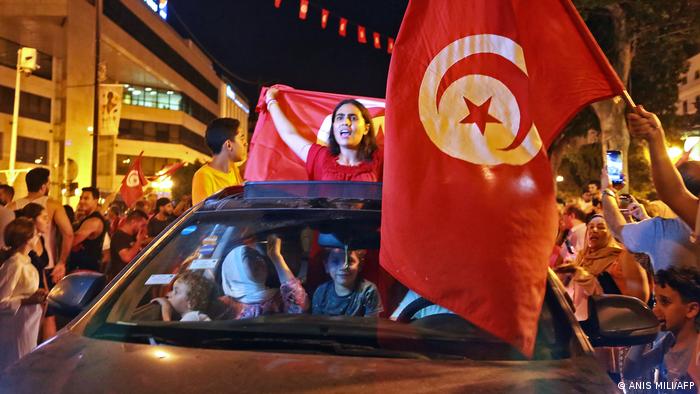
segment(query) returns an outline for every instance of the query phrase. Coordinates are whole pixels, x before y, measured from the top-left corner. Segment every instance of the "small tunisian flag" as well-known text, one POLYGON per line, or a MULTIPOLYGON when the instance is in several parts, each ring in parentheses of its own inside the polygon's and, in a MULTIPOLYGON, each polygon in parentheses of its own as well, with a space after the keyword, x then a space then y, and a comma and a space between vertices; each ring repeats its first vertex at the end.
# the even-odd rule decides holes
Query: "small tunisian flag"
POLYGON ((553 180, 545 149, 571 117, 591 102, 620 94, 624 89, 569 0, 531 0, 410 1, 394 49, 388 80, 382 232, 381 261, 385 269, 418 294, 455 312, 494 335, 510 343, 527 356, 532 356, 546 280, 547 260, 557 229, 553 180))
POLYGON ((142 197, 143 193, 142 187, 146 185, 147 181, 143 174, 141 167, 141 159, 143 152, 141 152, 131 165, 128 172, 122 181, 120 189, 120 195, 129 208, 138 200, 142 197))
MULTIPOLYGON (((279 90, 278 103, 290 121, 294 124, 298 131, 310 141, 326 145, 332 121, 332 111, 339 102, 346 99, 355 99, 367 107, 373 118, 373 127, 376 134, 378 145, 383 146, 384 112, 384 100, 382 99, 327 93, 299 90, 283 85, 274 85, 279 90)), ((308 180, 304 163, 294 154, 280 138, 265 105, 265 94, 268 89, 263 87, 256 109, 260 113, 251 142, 251 147, 244 178, 249 181, 280 180, 308 180)))

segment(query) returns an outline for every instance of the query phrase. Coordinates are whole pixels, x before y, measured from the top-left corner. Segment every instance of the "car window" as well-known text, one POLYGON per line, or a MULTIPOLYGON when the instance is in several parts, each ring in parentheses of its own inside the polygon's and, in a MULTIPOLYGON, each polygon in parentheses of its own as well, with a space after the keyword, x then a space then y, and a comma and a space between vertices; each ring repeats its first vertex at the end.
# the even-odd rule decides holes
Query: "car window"
MULTIPOLYGON (((378 260, 380 211, 348 209, 267 209, 198 212, 174 229, 124 276, 91 322, 91 335, 100 338, 132 342, 163 343, 181 346, 254 350, 316 352, 365 356, 492 359, 522 359, 512 347, 444 308, 428 303, 393 279, 381 269, 378 260), (417 309, 407 315, 407 308, 417 309)), ((545 359, 567 357, 571 328, 562 323, 550 293, 543 308, 535 357, 545 359)))

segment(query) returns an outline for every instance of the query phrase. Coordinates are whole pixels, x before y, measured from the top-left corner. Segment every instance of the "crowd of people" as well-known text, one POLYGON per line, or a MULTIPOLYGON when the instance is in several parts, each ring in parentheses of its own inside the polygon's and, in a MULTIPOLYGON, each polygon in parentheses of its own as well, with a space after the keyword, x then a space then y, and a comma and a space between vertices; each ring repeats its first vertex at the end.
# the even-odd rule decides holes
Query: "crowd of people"
POLYGON ((646 140, 649 147, 653 180, 660 201, 648 201, 623 193, 624 183, 611 183, 606 168, 602 171, 600 179, 591 181, 581 195, 566 202, 560 201, 560 224, 559 235, 550 260, 550 265, 566 286, 575 306, 576 318, 581 321, 588 318, 588 297, 604 294, 620 294, 635 297, 650 306, 659 321, 662 332, 653 344, 628 348, 596 348, 596 354, 614 379, 632 382, 700 382, 700 372, 697 358, 699 354, 700 304, 700 245, 694 232, 700 191, 700 162, 686 161, 676 166, 666 152, 664 130, 657 117, 640 107, 628 115, 628 125, 631 135, 646 140))
MULTIPOLYGON (((571 296, 578 320, 588 319, 588 297, 602 294, 620 294, 635 297, 651 306, 664 331, 652 345, 596 350, 613 378, 629 380, 700 381, 697 361, 700 306, 700 237, 694 232, 700 189, 700 162, 686 162, 676 168, 666 153, 664 130, 657 117, 640 107, 627 116, 630 134, 648 141, 653 179, 660 201, 649 202, 621 192, 625 184, 612 184, 604 168, 599 179, 590 182, 580 197, 561 203, 559 235, 549 265, 558 274, 571 296)), ((75 213, 47 195, 50 171, 37 167, 26 174, 28 195, 15 200, 12 187, 0 184, 0 243, 4 248, 0 276, 0 369, 36 346, 37 339, 47 339, 55 333, 55 321, 45 313, 44 300, 51 287, 67 273, 82 270, 100 271, 113 278, 135 257, 144 246, 184 210, 222 188, 243 183, 236 163, 247 158, 247 137, 239 121, 223 117, 209 124, 204 137, 213 154, 212 160, 197 171, 192 180, 192 201, 185 199, 175 207, 169 199, 150 196, 128 208, 118 202, 101 207, 99 189, 84 187, 75 213)), ((267 257, 249 246, 236 247, 223 261, 222 284, 231 318, 243 318, 278 312, 365 316, 376 316, 384 310, 375 285, 358 275, 365 251, 331 250, 324 264, 331 280, 318 287, 310 299, 281 254, 281 239, 273 235, 267 241, 267 257), (281 285, 278 289, 267 288, 265 259, 272 261, 281 285)), ((277 89, 268 89, 265 103, 281 139, 304 164, 310 180, 382 181, 383 152, 376 144, 370 114, 364 106, 353 99, 340 102, 334 110, 327 147, 306 139, 286 116, 277 89)), ((163 320, 208 320, 210 282, 192 271, 182 270, 167 296, 155 298, 163 320)))
POLYGON ((102 272, 110 279, 114 278, 138 253, 145 245, 179 215, 191 206, 190 197, 185 197, 175 207, 170 199, 150 194, 128 209, 121 200, 101 204, 100 190, 93 187, 84 187, 75 210, 48 195, 50 171, 40 166, 28 171, 25 178, 28 195, 15 199, 14 190, 10 185, 0 185, 0 243, 3 249, 0 258, 0 353, 0 370, 33 349, 38 343, 54 336, 57 329, 56 319, 46 307, 46 296, 55 284, 67 274, 83 270, 102 272))

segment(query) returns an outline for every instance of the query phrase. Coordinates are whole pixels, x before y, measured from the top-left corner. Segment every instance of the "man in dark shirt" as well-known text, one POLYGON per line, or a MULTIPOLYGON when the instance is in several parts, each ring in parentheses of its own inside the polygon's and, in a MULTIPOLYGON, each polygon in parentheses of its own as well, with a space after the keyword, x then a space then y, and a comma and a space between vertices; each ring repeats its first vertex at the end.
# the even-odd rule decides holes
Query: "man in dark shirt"
POLYGON ((146 214, 139 210, 132 210, 117 229, 112 237, 110 248, 111 263, 107 273, 109 281, 115 277, 141 250, 147 242, 148 238, 146 229, 148 218, 146 214))
POLYGON ((152 238, 156 236, 166 228, 175 218, 173 215, 173 207, 170 199, 164 197, 158 199, 156 202, 156 214, 149 220, 147 228, 149 238, 152 238))
POLYGON ((98 210, 99 204, 100 193, 98 189, 93 187, 84 187, 78 205, 78 209, 83 215, 72 240, 72 247, 71 252, 68 258, 68 268, 69 272, 83 269, 88 270, 99 271, 102 254, 102 247, 108 227, 107 223, 98 210))

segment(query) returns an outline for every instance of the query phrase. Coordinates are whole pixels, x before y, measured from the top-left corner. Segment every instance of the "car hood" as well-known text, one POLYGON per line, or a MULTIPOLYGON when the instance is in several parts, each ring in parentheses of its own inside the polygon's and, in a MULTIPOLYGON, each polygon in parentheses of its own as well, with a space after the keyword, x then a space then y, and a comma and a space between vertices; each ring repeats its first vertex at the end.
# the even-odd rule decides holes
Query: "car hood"
POLYGON ((156 346, 92 339, 65 331, 56 338, 40 347, 0 375, 0 393, 172 393, 265 392, 269 393, 310 392, 439 392, 576 392, 617 393, 616 388, 591 356, 551 361, 437 361, 307 354, 277 353, 156 346))

